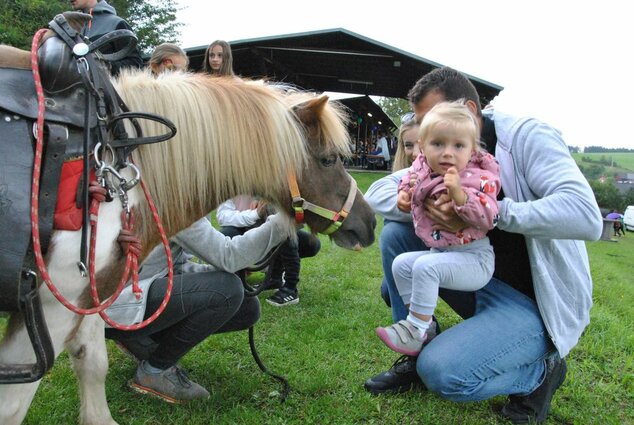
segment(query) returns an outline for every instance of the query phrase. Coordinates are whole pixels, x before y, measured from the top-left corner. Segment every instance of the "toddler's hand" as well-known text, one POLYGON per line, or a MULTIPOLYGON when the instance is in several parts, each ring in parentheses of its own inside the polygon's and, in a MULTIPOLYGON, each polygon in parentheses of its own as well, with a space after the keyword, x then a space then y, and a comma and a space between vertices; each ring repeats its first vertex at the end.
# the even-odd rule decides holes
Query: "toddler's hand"
POLYGON ((462 189, 460 178, 458 171, 455 167, 450 167, 444 176, 444 183, 447 188, 449 194, 453 201, 458 205, 464 205, 466 202, 466 196, 462 189))

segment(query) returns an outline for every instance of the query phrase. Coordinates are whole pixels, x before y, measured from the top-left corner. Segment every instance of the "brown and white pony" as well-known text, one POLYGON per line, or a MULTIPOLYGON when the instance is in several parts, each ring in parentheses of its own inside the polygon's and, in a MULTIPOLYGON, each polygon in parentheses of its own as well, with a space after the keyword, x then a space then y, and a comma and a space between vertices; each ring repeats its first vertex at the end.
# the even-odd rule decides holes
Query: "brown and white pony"
MULTIPOLYGON (((156 78, 144 71, 122 74, 115 82, 117 90, 132 111, 150 112, 170 119, 178 129, 177 135, 167 142, 141 146, 132 155, 154 199, 169 238, 216 208, 221 201, 240 194, 256 195, 275 203, 283 213, 289 215, 289 234, 294 233, 288 175, 294 174, 303 197, 315 204, 339 212, 347 198, 352 179, 344 169, 340 157, 349 154, 345 114, 325 97, 302 93, 289 94, 266 83, 182 73, 168 73, 156 78)), ((80 387, 80 423, 85 424, 115 424, 107 405, 105 383, 108 364, 103 321, 96 315, 80 317, 63 307, 43 284, 40 289, 44 312, 56 355, 65 350, 69 353, 80 387)), ((75 264, 79 256, 80 232, 56 231, 52 237, 46 260, 50 276, 67 299, 84 307, 90 306, 86 279, 81 277, 75 264)), ((125 258, 116 242, 121 227, 119 202, 102 203, 99 214, 96 265, 102 299, 110 295, 120 273, 125 258)), ((375 216, 358 189, 349 215, 331 238, 340 247, 358 249, 370 245, 374 239, 375 216)), ((24 418, 40 382, 28 384, 0 385, 0 424, 20 424, 24 418)), ((34 358, 25 326, 19 314, 14 314, 0 346, 0 363, 32 362, 34 358)), ((129 191, 129 202, 140 218, 140 236, 144 246, 143 258, 160 240, 139 187, 129 191)), ((307 212, 305 221, 314 232, 324 231, 330 224, 328 220, 307 212)), ((145 136, 164 132, 152 123, 141 122, 145 136)))

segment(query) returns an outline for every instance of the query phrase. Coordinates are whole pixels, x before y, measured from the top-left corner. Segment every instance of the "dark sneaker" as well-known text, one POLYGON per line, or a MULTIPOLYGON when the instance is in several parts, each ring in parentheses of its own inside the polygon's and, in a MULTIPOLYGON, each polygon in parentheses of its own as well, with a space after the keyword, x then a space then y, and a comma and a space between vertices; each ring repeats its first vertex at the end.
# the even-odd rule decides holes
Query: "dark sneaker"
POLYGON ((279 279, 267 279, 265 280, 261 283, 253 286, 254 289, 259 291, 261 292, 265 290, 269 290, 280 289, 283 287, 284 283, 281 278, 279 279))
POLYGON ((553 358, 546 359, 546 375, 541 385, 531 393, 525 396, 513 395, 509 395, 509 401, 502 409, 501 414, 515 424, 520 424, 533 423, 540 424, 545 422, 549 412, 552 398, 556 390, 561 386, 565 379, 567 371, 567 366, 565 360, 557 356, 553 358))
POLYGON ((189 379, 186 374, 180 367, 176 365, 158 373, 151 373, 146 371, 144 367, 145 361, 142 361, 139 365, 133 379, 129 381, 129 386, 134 390, 140 393, 154 395, 170 403, 184 403, 192 400, 208 398, 210 393, 203 387, 189 379))
MULTIPOLYGON (((365 382, 364 386, 366 390, 375 395, 387 392, 396 393, 406 392, 415 387, 426 389, 416 371, 416 362, 418 357, 407 356, 403 355, 397 360, 388 371, 376 375, 365 382)), ((426 333, 426 337, 425 346, 437 336, 441 331, 439 325, 435 318, 426 333)))
POLYGON ((272 295, 273 296, 268 297, 266 301, 273 306, 280 307, 297 304, 299 303, 298 291, 296 289, 282 288, 272 295))
POLYGON ((400 393, 408 391, 417 386, 424 388, 424 385, 421 380, 416 371, 416 365, 417 357, 412 357, 403 355, 397 360, 388 371, 379 374, 367 380, 364 385, 366 390, 375 395, 387 392, 400 393))

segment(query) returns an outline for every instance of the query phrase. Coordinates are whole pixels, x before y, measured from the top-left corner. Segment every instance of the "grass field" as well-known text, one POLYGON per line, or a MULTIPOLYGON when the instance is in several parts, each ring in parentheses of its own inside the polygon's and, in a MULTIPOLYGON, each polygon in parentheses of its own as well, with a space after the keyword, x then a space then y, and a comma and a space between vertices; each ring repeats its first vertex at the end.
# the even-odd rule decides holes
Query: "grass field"
POLYGON ((581 157, 588 157, 594 161, 605 159, 608 161, 614 161, 616 167, 606 167, 606 174, 612 174, 615 172, 621 172, 625 171, 634 172, 634 153, 576 153, 572 155, 578 164, 586 166, 596 163, 594 162, 582 162, 581 157))
MULTIPOLYGON (((262 302, 262 318, 256 329, 257 346, 262 359, 272 371, 287 377, 292 388, 288 400, 281 405, 278 395, 279 384, 260 372, 250 355, 246 332, 212 336, 186 356, 182 362, 192 378, 210 390, 212 399, 183 406, 175 406, 128 391, 126 383, 135 370, 135 364, 108 342, 110 369, 107 381, 107 394, 114 418, 121 424, 302 424, 505 424, 496 413, 504 402, 504 396, 478 403, 459 404, 446 401, 435 395, 420 391, 397 395, 374 397, 365 392, 362 385, 366 378, 389 367, 396 357, 375 336, 373 328, 390 322, 390 312, 378 295, 382 274, 377 243, 361 252, 345 251, 322 237, 322 250, 318 256, 303 260, 299 305, 279 309, 262 302)), ((568 358, 569 376, 555 398, 549 424, 634 424, 634 233, 630 232, 616 243, 602 241, 588 243, 595 288, 591 324, 568 358)), ((76 424, 79 401, 77 389, 68 358, 64 353, 43 381, 26 419, 25 424, 76 424)), ((444 328, 454 324, 460 319, 442 302, 437 313, 444 328)), ((381 174, 353 173, 363 191, 381 174)))

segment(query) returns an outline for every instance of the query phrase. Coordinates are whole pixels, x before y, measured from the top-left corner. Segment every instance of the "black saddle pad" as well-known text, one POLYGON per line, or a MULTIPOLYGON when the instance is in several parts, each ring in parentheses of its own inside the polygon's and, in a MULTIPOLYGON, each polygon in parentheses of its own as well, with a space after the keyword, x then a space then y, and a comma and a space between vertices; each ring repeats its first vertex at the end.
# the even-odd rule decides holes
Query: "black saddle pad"
POLYGON ((30 212, 31 176, 33 161, 33 149, 30 134, 30 121, 0 108, 0 311, 14 311, 17 307, 17 288, 19 283, 22 266, 29 243, 31 233, 30 212))

